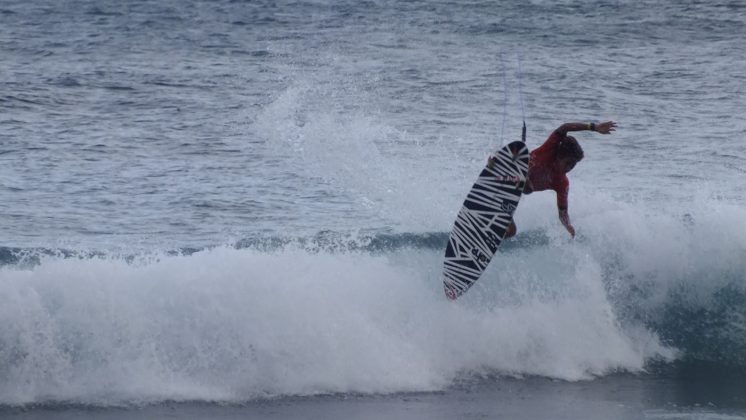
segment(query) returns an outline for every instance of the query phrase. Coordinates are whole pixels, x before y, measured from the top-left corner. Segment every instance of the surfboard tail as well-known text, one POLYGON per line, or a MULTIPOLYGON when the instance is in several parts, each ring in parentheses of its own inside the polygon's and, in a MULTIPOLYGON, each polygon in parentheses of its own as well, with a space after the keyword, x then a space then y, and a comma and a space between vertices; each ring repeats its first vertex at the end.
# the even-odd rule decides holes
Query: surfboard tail
POLYGON ((450 285, 446 283, 444 283, 444 291, 446 296, 449 300, 454 301, 458 298, 458 294, 457 290, 450 285))

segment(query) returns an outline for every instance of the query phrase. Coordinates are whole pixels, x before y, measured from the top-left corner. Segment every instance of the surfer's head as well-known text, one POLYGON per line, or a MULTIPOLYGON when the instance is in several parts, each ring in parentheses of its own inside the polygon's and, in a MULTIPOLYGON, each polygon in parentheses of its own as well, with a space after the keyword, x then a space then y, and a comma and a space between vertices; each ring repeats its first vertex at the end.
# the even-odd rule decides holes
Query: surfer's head
POLYGON ((584 153, 581 147, 575 138, 571 136, 567 136, 559 142, 557 149, 557 160, 566 173, 567 172, 571 171, 577 163, 583 159, 584 153))

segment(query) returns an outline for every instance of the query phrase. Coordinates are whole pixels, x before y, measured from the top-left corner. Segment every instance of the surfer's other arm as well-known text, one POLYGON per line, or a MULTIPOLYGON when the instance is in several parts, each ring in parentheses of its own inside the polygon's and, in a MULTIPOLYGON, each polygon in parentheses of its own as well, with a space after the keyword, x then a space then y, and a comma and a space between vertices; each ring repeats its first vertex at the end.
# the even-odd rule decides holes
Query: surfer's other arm
POLYGON ((603 134, 609 134, 614 131, 617 126, 615 122, 611 121, 606 121, 598 124, 592 123, 588 123, 574 122, 566 123, 562 125, 557 129, 555 131, 563 135, 573 131, 594 131, 603 134))

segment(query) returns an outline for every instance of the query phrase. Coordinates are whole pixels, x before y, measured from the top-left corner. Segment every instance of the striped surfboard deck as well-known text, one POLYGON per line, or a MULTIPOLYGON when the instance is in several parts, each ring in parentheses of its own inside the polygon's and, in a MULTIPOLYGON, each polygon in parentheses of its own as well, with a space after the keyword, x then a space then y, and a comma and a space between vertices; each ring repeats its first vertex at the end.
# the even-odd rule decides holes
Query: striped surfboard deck
POLYGON ((503 240, 525 186, 528 169, 529 152, 524 142, 516 141, 503 147, 490 157, 487 165, 482 171, 467 196, 451 231, 445 253, 443 280, 445 295, 453 301, 471 287, 483 273, 503 240))

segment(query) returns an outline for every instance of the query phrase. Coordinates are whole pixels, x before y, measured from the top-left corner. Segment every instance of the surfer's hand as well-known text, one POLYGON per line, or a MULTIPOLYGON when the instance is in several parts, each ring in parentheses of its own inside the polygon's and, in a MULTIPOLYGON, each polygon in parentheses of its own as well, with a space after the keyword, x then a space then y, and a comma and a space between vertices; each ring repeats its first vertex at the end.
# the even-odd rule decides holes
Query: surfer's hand
POLYGON ((608 122, 603 122, 596 125, 595 127, 595 131, 602 134, 609 134, 614 131, 617 126, 615 122, 611 121, 606 121, 608 122))
POLYGON ((575 230, 570 221, 569 215, 566 209, 562 209, 560 210, 559 211, 559 218, 562 224, 571 235, 574 239, 575 234, 575 230))

